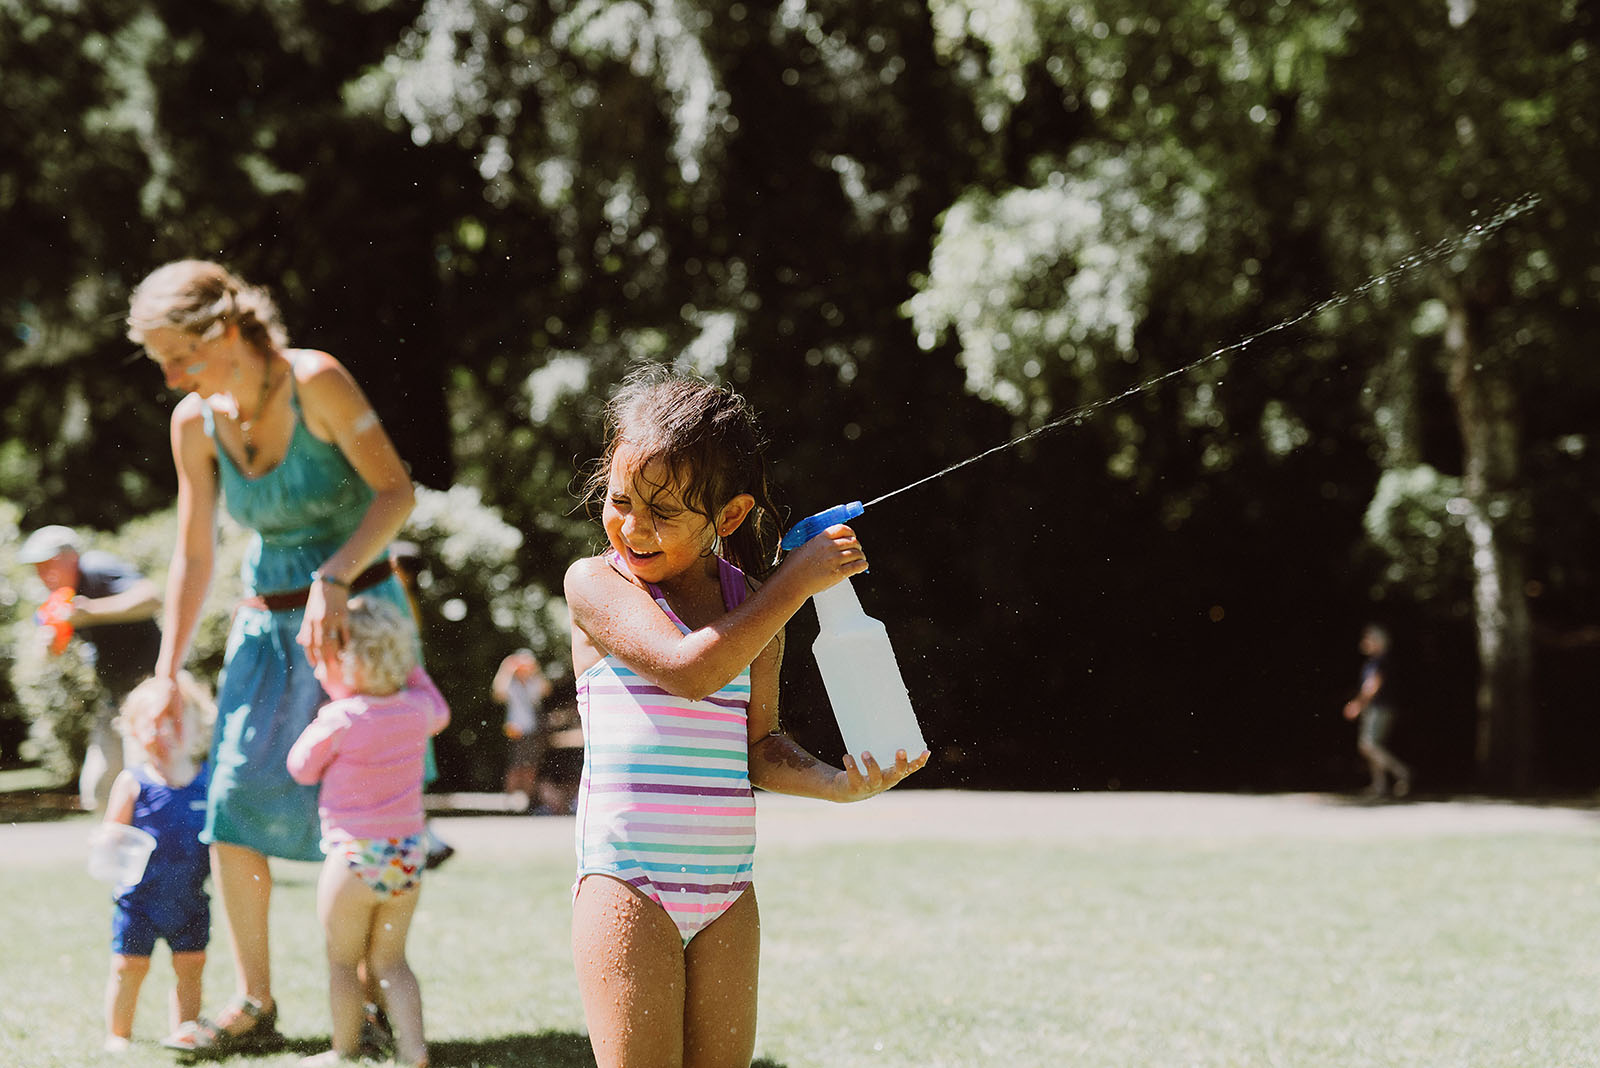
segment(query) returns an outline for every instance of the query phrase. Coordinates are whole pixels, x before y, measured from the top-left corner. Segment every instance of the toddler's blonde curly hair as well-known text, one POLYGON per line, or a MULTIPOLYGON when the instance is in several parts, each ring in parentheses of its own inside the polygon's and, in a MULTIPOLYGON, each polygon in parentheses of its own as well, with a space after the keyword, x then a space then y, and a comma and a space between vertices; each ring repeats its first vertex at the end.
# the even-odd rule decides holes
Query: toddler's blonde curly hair
POLYGON ((417 662, 415 640, 411 620, 393 603, 374 598, 356 597, 349 602, 348 628, 349 638, 341 654, 341 664, 347 681, 361 680, 361 691, 384 696, 402 689, 417 662))
MULTIPOLYGON (((161 718, 167 707, 171 684, 165 679, 153 677, 143 681, 127 694, 113 723, 120 733, 131 741, 149 757, 166 758, 167 743, 160 728, 161 718)), ((187 755, 198 763, 208 757, 217 710, 209 690, 188 672, 179 672, 177 684, 181 699, 183 722, 183 738, 187 755)))

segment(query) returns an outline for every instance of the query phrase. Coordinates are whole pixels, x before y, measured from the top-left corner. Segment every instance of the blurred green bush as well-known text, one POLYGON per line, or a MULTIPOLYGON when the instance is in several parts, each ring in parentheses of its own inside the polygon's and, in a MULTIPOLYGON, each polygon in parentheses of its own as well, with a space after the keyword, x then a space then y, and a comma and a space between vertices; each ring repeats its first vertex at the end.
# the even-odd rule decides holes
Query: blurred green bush
MULTIPOLYGON (((426 661, 453 709, 452 725, 437 742, 441 789, 498 789, 503 770, 503 712, 490 696, 490 682, 501 657, 522 645, 534 649, 559 686, 568 655, 565 601, 525 577, 516 561, 523 539, 474 489, 458 486, 444 492, 419 487, 417 506, 401 537, 415 544, 422 566, 415 588, 426 661)), ((0 765, 37 764, 69 781, 82 759, 92 710, 105 696, 76 638, 59 657, 47 653, 47 633, 33 621, 33 611, 47 594, 30 566, 15 563, 21 536, 16 505, 0 501, 0 557, 9 563, 0 573, 0 620, 13 639, 0 652, 0 765)), ((196 676, 215 689, 233 609, 244 592, 238 575, 250 534, 224 514, 218 522, 216 567, 187 663, 196 676)), ((113 533, 82 531, 87 546, 117 555, 163 585, 175 536, 175 508, 134 519, 113 533)))

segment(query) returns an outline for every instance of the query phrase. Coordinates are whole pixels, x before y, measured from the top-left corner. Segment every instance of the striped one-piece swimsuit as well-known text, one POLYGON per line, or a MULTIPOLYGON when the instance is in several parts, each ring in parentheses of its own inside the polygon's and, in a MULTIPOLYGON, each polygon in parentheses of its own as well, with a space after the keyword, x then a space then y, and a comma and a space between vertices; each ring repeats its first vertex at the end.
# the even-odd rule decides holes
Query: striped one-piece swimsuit
MULTIPOLYGON (((577 881, 594 873, 612 877, 631 885, 666 911, 686 944, 734 903, 752 881, 755 839, 755 801, 748 774, 749 666, 714 694, 699 701, 678 697, 652 685, 609 654, 583 673, 576 686, 585 744, 576 818, 577 881)), ((731 611, 748 591, 742 571, 718 558, 724 604, 731 611)), ((651 586, 652 597, 683 632, 690 630, 672 612, 659 588, 651 586)))

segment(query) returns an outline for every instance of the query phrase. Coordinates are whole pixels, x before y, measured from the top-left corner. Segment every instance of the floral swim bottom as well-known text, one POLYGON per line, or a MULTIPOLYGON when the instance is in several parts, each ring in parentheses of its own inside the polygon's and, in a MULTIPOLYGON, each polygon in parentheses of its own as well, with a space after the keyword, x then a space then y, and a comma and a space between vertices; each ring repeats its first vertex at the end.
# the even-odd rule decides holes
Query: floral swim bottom
POLYGON ((328 856, 342 858, 351 871, 376 893, 382 896, 397 897, 420 885, 426 857, 423 835, 418 834, 396 838, 355 838, 336 841, 328 845, 328 856))

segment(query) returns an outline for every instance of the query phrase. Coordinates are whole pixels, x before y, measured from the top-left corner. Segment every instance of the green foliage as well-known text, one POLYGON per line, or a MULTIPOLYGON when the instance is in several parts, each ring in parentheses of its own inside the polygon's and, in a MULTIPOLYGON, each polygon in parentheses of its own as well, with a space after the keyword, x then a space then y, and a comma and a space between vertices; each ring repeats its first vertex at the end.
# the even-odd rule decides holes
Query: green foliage
POLYGON ((501 779, 505 742, 500 729, 505 711, 491 700, 490 685, 501 658, 520 647, 532 648, 556 680, 569 660, 565 601, 518 565, 523 534, 505 522, 498 510, 484 503, 478 489, 458 485, 445 492, 419 488, 417 504, 401 536, 416 543, 425 568, 418 576, 416 595, 421 618, 425 660, 452 709, 452 724, 436 743, 442 789, 498 789, 501 779))
POLYGON ((82 763, 91 726, 108 697, 89 659, 84 656, 85 644, 76 634, 60 654, 50 653, 50 632, 28 620, 13 624, 10 628, 16 655, 10 670, 11 687, 30 729, 19 754, 27 761, 37 763, 64 781, 74 776, 82 763))
POLYGON ((1461 478, 1442 474, 1428 464, 1405 469, 1393 468, 1382 473, 1365 516, 1364 525, 1370 543, 1383 560, 1382 574, 1373 593, 1378 597, 1407 599, 1444 606, 1460 606, 1471 587, 1470 545, 1465 528, 1461 478))
POLYGON ((925 286, 906 304, 924 349, 932 349, 954 330, 970 390, 1038 424, 1060 413, 1060 399, 1050 394, 1046 365, 1064 361, 1080 381, 1078 402, 1102 399, 1115 389, 1100 365, 1138 362, 1135 334, 1152 311, 1151 275, 1157 266, 1193 254, 1205 238, 1203 175, 1179 146, 1162 146, 1147 153, 1136 146, 1110 155, 1104 146, 1086 145, 1073 150, 1037 187, 1013 189, 996 198, 981 190, 970 191, 945 214, 925 286))
MULTIPOLYGON (((503 714, 488 698, 489 683, 501 656, 522 645, 533 647, 558 678, 567 653, 565 602, 522 573, 515 560, 523 539, 472 487, 455 487, 448 491, 418 489, 418 504, 402 536, 417 543, 427 567, 418 582, 426 658, 457 715, 451 730, 440 743, 442 785, 484 787, 497 780, 503 744, 498 728, 503 714)), ((9 673, 21 717, 31 724, 30 740, 21 754, 67 776, 81 759, 93 705, 105 697, 90 667, 80 658, 77 638, 62 656, 50 656, 45 650, 46 634, 31 621, 32 603, 11 624, 17 657, 9 673)), ((238 575, 251 535, 223 511, 219 517, 216 565, 188 661, 189 669, 214 689, 221 668, 233 612, 244 591, 238 575)), ((92 537, 92 545, 127 561, 162 585, 175 539, 176 510, 170 508, 131 521, 112 534, 92 537)))
MULTIPOLYGON (((187 667, 213 691, 221 668, 234 609, 244 595, 241 573, 243 561, 250 544, 250 533, 236 523, 224 508, 218 511, 213 572, 200 618, 191 642, 187 667)), ((177 516, 175 506, 129 521, 112 534, 101 548, 131 563, 165 590, 166 575, 176 537, 177 516)))
MULTIPOLYGON (((1280 323, 1297 323, 1088 420, 873 511, 863 530, 924 687, 931 732, 1024 780, 997 752, 1045 753, 1052 721, 1042 713, 999 740, 967 712, 992 689, 992 646, 1034 666, 1035 708, 1086 688, 1085 705, 1160 720, 1192 695, 1176 683, 1145 693, 1144 658, 1184 660, 1197 643, 1184 622, 1223 604, 1238 647, 1284 638, 1265 625, 1308 601, 1330 606, 1279 659, 1314 660, 1344 618, 1365 614, 1366 583, 1328 588, 1327 574, 1358 552, 1362 516, 1383 466, 1461 470, 1461 436, 1438 365, 1445 337, 1433 312, 1469 295, 1490 306, 1482 359, 1523 415, 1536 582, 1576 621, 1596 614, 1600 585, 1580 556, 1592 525, 1593 360, 1594 202, 1600 53, 1591 6, 1494 0, 1415 6, 1363 0, 1230 4, 1207 0, 815 0, 790 4, 457 0, 244 0, 224 5, 0 2, 0 226, 14 255, 0 265, 0 495, 21 504, 27 527, 55 520, 105 530, 168 508, 175 487, 166 422, 172 399, 120 335, 128 286, 163 259, 217 256, 275 291, 296 342, 329 350, 353 370, 421 484, 471 488, 522 539, 467 564, 516 578, 439 597, 432 645, 491 650, 501 638, 561 657, 543 594, 596 538, 570 487, 599 449, 599 406, 633 359, 682 361, 740 386, 763 413, 780 500, 802 511, 885 492, 1280 323), (1295 317, 1531 189, 1543 206, 1500 234, 1304 322, 1295 317), (1064 647, 1039 620, 1042 587, 1073 603, 1084 624, 1064 647), (1041 579, 1009 565, 1048 544, 1065 565, 1041 579), (985 516, 981 552, 967 524, 929 524, 928 515, 985 516)), ((464 677, 465 718, 487 725, 498 713, 464 677)), ((1220 680, 1204 698, 1222 710, 1244 699, 1220 680)), ((196 654, 213 665, 217 633, 206 631, 196 654)), ((1136 749, 1108 725, 1091 741, 1136 749)))
MULTIPOLYGON (((25 759, 38 762, 64 778, 70 777, 81 763, 89 727, 100 704, 108 699, 83 651, 83 641, 77 634, 60 656, 48 653, 48 632, 34 623, 31 615, 44 591, 27 567, 11 577, 26 594, 18 598, 11 627, 16 655, 7 675, 15 695, 14 717, 29 724, 28 740, 19 754, 25 759)), ((238 573, 249 536, 224 514, 219 524, 216 565, 200 624, 195 631, 189 662, 190 669, 213 690, 222 661, 232 611, 243 593, 238 573)), ((104 551, 128 562, 159 585, 163 585, 175 536, 176 509, 171 508, 130 521, 112 534, 87 533, 87 547, 104 551)))
MULTIPOLYGON (((0 643, 0 765, 16 759, 20 745, 27 735, 26 721, 17 706, 10 679, 15 657, 16 641, 0 643)), ((0 630, 13 631, 31 611, 33 606, 25 602, 23 591, 25 580, 20 567, 0 567, 0 630)), ((17 524, 22 510, 13 502, 0 496, 0 560, 13 561, 23 538, 17 524)))

